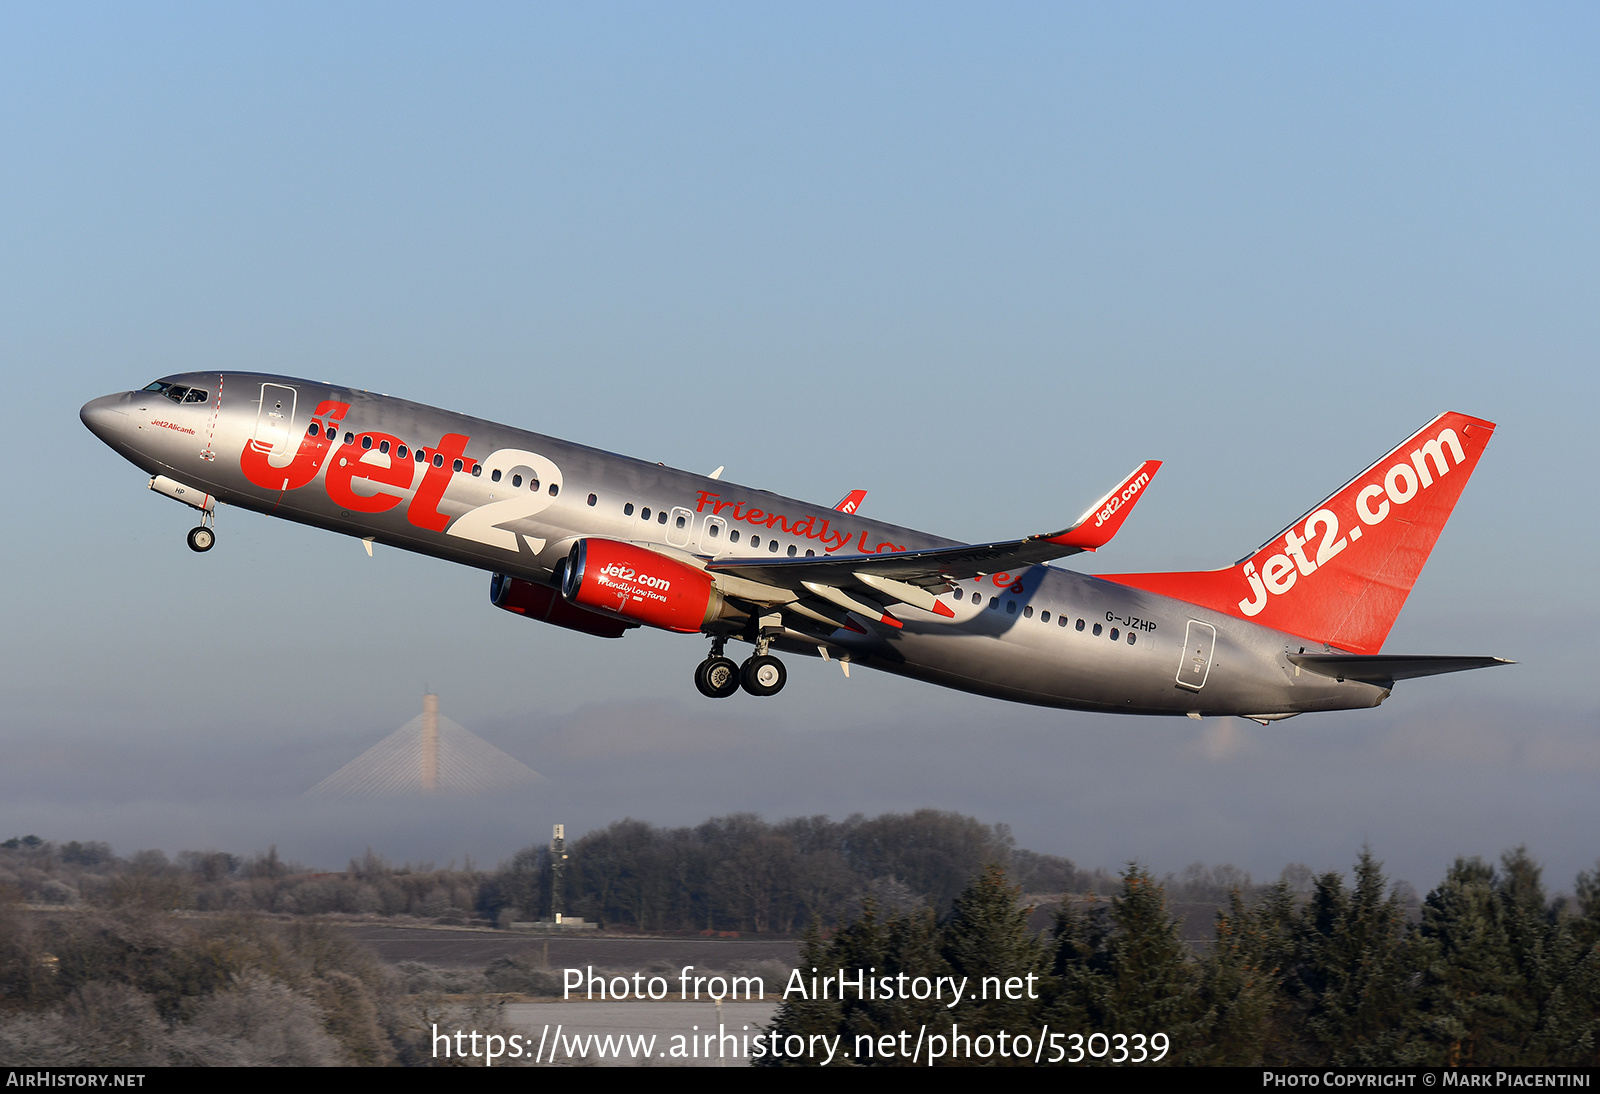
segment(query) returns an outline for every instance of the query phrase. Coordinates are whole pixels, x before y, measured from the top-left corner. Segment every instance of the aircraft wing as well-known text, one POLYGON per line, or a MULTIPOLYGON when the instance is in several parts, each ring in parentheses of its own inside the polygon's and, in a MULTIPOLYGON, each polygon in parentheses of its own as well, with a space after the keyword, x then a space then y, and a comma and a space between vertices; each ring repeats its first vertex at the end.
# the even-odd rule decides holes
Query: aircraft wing
POLYGON ((708 563, 707 570, 713 574, 726 574, 800 596, 784 605, 818 621, 849 625, 834 609, 861 614, 896 628, 903 625, 884 610, 887 602, 903 603, 947 617, 954 613, 935 598, 957 582, 992 573, 1015 570, 1097 548, 1111 541, 1161 463, 1153 460, 1144 463, 1085 512, 1074 524, 1060 531, 1006 541, 887 553, 792 559, 727 559, 708 563))

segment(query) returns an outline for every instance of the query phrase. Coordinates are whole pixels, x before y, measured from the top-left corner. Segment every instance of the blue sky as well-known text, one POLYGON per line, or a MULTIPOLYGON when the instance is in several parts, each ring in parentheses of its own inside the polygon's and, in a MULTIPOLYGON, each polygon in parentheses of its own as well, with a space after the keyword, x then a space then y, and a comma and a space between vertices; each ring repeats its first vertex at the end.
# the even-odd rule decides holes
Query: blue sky
POLYGON ((1600 655, 1593 474, 1600 338, 1600 18, 1589 5, 726 5, 192 5, 11 6, 0 19, 0 350, 12 388, 0 411, 13 471, 0 486, 11 534, 4 537, 0 828, 133 846, 279 846, 325 865, 362 850, 492 861, 564 818, 578 830, 628 814, 675 824, 736 808, 776 815, 937 806, 1011 823, 1024 844, 1098 865, 1230 860, 1267 875, 1289 860, 1343 867, 1365 841, 1420 886, 1453 858, 1528 843, 1562 886, 1600 854, 1600 726, 1590 667, 1600 655), (1508 655, 1518 667, 1410 685, 1378 712, 1306 718, 1265 730, 1036 711, 800 661, 781 699, 704 707, 688 681, 698 642, 637 632, 614 644, 527 624, 489 607, 484 575, 225 509, 209 556, 182 547, 189 519, 77 423, 84 400, 194 368, 262 369, 372 388, 827 503, 864 486, 869 514, 953 537, 988 539, 1057 527, 1143 457, 1168 462, 1114 546, 1081 568, 1107 571, 1207 567, 1236 559, 1442 409, 1464 410, 1501 426, 1388 644, 1395 651, 1508 655), (306 817, 292 796, 412 716, 424 684, 443 693, 446 713, 553 777, 550 795, 517 815, 450 813, 418 825, 306 817), (647 774, 680 760, 687 782, 663 787, 647 774), (858 769, 841 787, 827 758, 858 769))

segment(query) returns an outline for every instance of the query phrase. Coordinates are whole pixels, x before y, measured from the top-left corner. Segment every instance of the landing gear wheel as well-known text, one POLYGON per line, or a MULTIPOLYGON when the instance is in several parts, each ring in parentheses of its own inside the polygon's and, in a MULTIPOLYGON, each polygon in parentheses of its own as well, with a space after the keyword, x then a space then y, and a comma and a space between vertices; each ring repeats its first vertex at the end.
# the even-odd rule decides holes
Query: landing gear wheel
POLYGON ((785 686, 787 674, 783 663, 775 657, 763 655, 756 655, 745 661, 740 674, 740 682, 745 691, 755 696, 771 696, 779 692, 785 686))
POLYGON ((187 543, 191 550, 202 553, 211 549, 215 541, 215 534, 210 528, 199 526, 190 530, 187 535, 187 543))
POLYGON ((740 688, 740 674, 738 665, 728 657, 712 656, 697 666, 694 676, 696 687, 703 695, 713 698, 725 698, 735 693, 740 688))

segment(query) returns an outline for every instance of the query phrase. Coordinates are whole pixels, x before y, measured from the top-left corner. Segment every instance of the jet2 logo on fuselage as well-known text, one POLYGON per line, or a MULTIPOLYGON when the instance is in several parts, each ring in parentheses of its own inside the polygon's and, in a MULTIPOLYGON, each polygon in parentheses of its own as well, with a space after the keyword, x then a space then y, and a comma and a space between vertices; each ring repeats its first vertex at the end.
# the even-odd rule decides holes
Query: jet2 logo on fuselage
MULTIPOLYGON (((313 419, 290 460, 275 464, 278 453, 252 437, 242 448, 240 467, 247 480, 260 488, 282 494, 308 485, 323 471, 323 486, 328 498, 347 512, 384 513, 409 500, 404 515, 414 527, 457 536, 515 553, 521 550, 517 534, 501 526, 533 515, 555 504, 563 480, 560 469, 544 456, 516 449, 499 449, 480 462, 465 456, 468 435, 445 433, 436 446, 411 449, 398 437, 375 431, 353 433, 341 444, 338 433, 351 404, 328 399, 318 404, 313 419), (530 469, 530 490, 492 499, 452 518, 439 508, 458 473, 494 483, 517 466, 530 469)), ((545 541, 523 536, 536 554, 545 541)))

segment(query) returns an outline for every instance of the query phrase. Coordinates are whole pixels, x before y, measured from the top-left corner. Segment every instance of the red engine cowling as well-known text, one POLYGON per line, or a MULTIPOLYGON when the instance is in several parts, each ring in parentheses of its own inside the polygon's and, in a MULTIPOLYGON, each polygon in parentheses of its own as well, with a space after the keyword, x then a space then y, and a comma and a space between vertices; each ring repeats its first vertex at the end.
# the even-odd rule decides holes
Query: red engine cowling
POLYGON ((621 638, 627 630, 639 626, 610 615, 603 615, 567 603, 558 591, 548 586, 495 573, 491 580, 491 601, 502 609, 559 626, 606 638, 621 638))
POLYGON ((696 633, 720 612, 723 603, 709 574, 646 548, 607 539, 589 538, 578 540, 569 554, 561 592, 571 604, 655 627, 682 633, 696 633))

